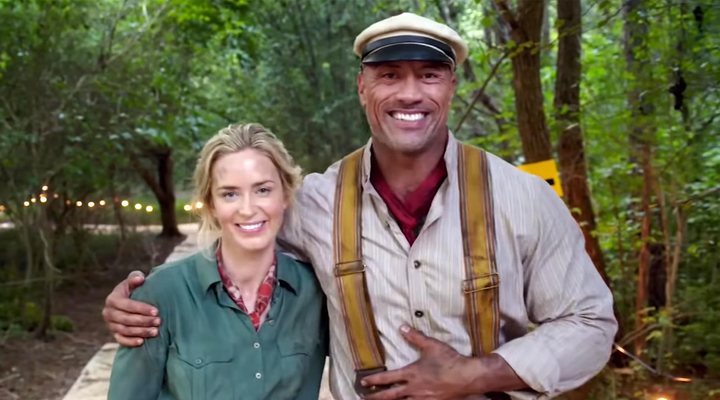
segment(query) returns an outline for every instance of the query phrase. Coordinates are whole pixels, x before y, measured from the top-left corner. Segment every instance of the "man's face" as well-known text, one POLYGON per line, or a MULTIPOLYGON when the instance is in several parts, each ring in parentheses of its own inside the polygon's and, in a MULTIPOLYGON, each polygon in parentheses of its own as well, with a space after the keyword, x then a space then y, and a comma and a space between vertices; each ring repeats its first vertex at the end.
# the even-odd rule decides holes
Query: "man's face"
POLYGON ((436 62, 414 61, 401 61, 373 64, 365 64, 357 79, 359 97, 372 131, 373 145, 384 147, 388 150, 405 154, 419 154, 435 146, 441 146, 445 143, 447 128, 447 120, 451 101, 454 94, 456 83, 455 75, 447 65, 436 62))

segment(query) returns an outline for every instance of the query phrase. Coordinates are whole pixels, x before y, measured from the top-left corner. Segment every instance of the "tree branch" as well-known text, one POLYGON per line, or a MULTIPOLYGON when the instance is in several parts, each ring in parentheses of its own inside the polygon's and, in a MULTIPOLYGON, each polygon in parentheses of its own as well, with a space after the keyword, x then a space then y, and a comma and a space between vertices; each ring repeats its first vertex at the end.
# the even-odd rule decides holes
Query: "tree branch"
POLYGON ((490 81, 495 75, 499 67, 502 63, 507 57, 508 53, 504 53, 496 62, 490 72, 486 77, 483 83, 479 89, 475 93, 475 95, 469 105, 466 109, 455 128, 453 132, 459 132, 460 129, 470 113, 476 103, 484 93, 484 91, 490 81))

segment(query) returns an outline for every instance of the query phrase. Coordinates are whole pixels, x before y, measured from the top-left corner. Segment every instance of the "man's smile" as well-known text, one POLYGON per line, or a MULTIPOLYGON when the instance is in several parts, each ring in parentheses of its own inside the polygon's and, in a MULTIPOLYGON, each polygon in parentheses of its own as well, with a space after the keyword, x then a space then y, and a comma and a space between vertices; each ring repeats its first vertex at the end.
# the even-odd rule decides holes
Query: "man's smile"
POLYGON ((390 116, 395 119, 403 121, 417 121, 422 119, 426 117, 427 113, 419 112, 407 113, 409 112, 399 112, 395 111, 390 113, 390 116))

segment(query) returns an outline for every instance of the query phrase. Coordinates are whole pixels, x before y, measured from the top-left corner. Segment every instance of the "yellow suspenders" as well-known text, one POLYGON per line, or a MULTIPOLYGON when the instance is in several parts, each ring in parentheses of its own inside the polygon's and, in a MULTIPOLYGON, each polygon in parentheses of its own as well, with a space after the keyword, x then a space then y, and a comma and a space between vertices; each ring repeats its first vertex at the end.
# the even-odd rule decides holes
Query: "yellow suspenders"
MULTIPOLYGON (((499 331, 498 288, 499 280, 496 268, 494 249, 494 219, 492 215, 492 201, 486 155, 481 149, 458 143, 458 172, 464 257, 465 279, 462 284, 465 298, 466 321, 472 344, 474 357, 496 349, 499 331)), ((378 334, 367 288, 362 257, 361 229, 362 206, 361 169, 363 149, 361 148, 347 156, 341 162, 336 188, 333 229, 335 272, 342 303, 347 336, 356 372, 356 391, 362 391, 358 384, 361 377, 385 370, 384 352, 378 334)))

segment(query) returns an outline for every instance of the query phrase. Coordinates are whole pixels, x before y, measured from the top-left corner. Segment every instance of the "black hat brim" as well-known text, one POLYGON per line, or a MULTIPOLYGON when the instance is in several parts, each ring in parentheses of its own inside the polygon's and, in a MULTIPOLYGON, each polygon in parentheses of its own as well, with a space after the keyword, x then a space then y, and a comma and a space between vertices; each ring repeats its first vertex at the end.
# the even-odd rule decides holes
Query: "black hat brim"
POLYGON ((363 53, 362 63, 376 63, 396 61, 429 61, 445 63, 451 65, 455 65, 455 59, 454 54, 449 46, 442 42, 429 38, 417 36, 398 36, 376 41, 368 45, 363 53))

